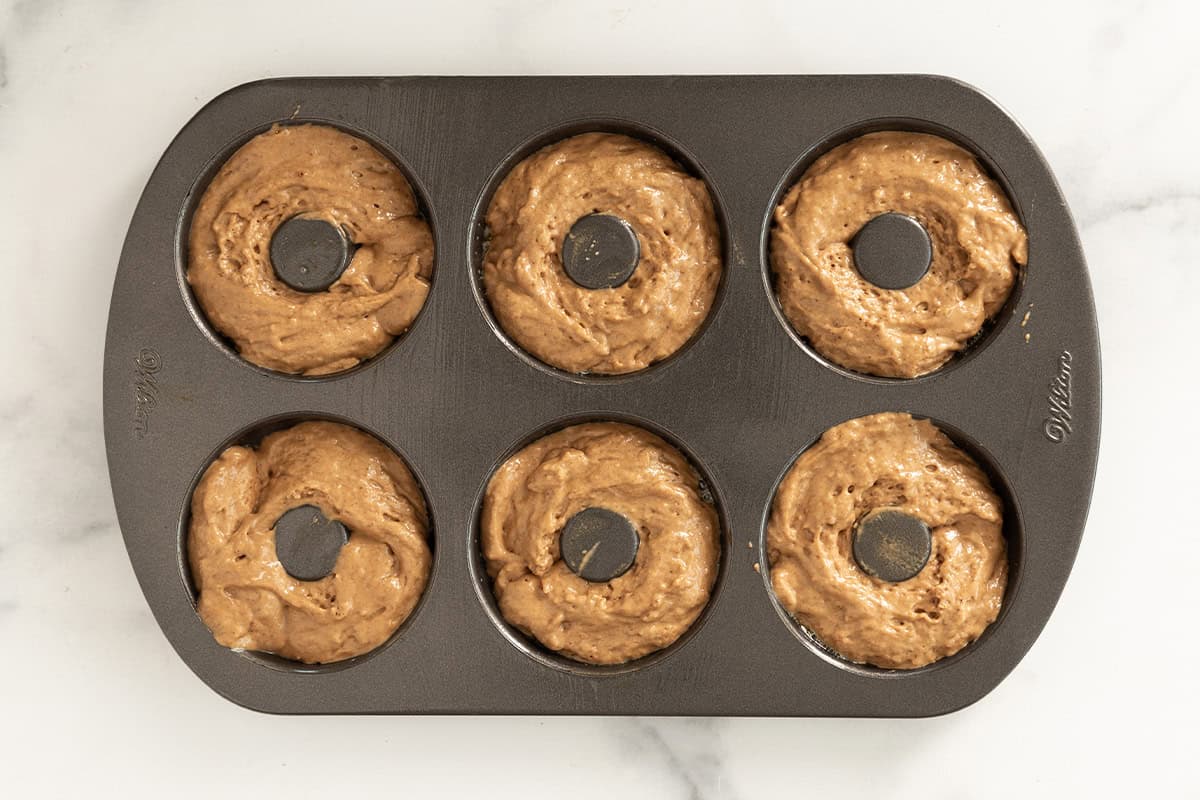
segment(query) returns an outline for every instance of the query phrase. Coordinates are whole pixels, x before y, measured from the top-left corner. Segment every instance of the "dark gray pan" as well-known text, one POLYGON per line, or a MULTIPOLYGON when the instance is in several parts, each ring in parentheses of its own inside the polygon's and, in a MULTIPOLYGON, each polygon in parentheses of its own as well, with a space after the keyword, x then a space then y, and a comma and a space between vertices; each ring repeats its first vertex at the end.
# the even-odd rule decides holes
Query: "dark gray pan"
POLYGON ((134 214, 115 283, 106 344, 104 397, 107 450, 117 511, 133 566, 154 614, 173 646, 203 681, 233 701, 261 711, 292 713, 455 713, 854 716, 926 716, 953 711, 986 695, 1018 663, 1046 622, 1067 579, 1083 530, 1097 458, 1101 404, 1098 337, 1088 275, 1072 219, 1048 166, 1022 129, 989 99, 960 81, 926 76, 753 76, 747 77, 435 78, 284 79, 247 84, 219 96, 190 121, 163 155, 134 214), (933 375, 910 381, 872 379, 834 368, 814 354, 781 319, 764 266, 771 212, 779 196, 816 155, 854 135, 881 128, 907 128, 944 134, 974 151, 1008 190, 1031 236, 1029 266, 999 321, 963 356, 933 375), (776 483, 796 456, 832 424, 891 409, 934 419, 986 466, 1006 500, 1012 573, 1002 615, 977 643, 931 667, 898 673, 852 665, 823 650, 774 602, 765 568, 764 520, 776 483), (288 120, 332 123, 369 139, 402 165, 422 199, 436 239, 436 272, 428 303, 409 333, 383 354, 347 374, 317 380, 281 376, 244 363, 206 324, 182 278, 189 210, 217 165, 253 134, 288 120), (339 418, 380 436, 407 459, 426 491, 434 522, 435 562, 427 592, 413 616, 384 647, 348 663, 315 668, 218 646, 195 612, 183 551, 189 496, 199 474, 221 449, 299 419, 339 418), (480 216, 505 169, 540 145, 586 129, 622 131, 659 143, 710 185, 722 223, 727 272, 708 326, 677 356, 638 375, 610 379, 569 376, 541 366, 502 339, 475 282, 483 239, 480 216), (497 462, 534 436, 572 421, 611 418, 640 422, 680 445, 699 467, 720 506, 725 529, 722 568, 712 601, 689 635, 659 654, 620 668, 588 668, 546 652, 500 621, 478 556, 476 522, 482 489, 497 462))

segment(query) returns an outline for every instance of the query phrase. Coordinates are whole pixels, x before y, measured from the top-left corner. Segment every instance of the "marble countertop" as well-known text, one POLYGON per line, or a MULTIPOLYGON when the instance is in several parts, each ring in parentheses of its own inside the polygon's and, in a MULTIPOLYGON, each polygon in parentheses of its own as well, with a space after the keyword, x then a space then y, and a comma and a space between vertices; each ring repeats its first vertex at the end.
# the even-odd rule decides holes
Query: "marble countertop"
POLYGON ((492 797, 569 792, 572 797, 750 798, 762 795, 980 797, 1125 794, 1180 796, 1195 789, 1193 721, 1198 712, 1195 569, 1200 553, 1195 517, 1182 506, 1193 487, 1198 436, 1196 358, 1183 346, 1200 312, 1200 161, 1194 154, 1200 111, 1199 10, 1191 3, 945 3, 811 6, 789 2, 595 2, 263 3, 46 2, 0 2, 0 266, 8 278, 0 321, 5 376, 0 386, 0 485, 6 512, 0 531, 0 762, 8 796, 140 795, 153 789, 204 797, 219 789, 328 795, 330 787, 416 796, 473 789, 492 797), (1092 271, 1103 338, 1105 380, 1103 449, 1091 518, 1076 567, 1054 617, 1024 661, 997 690, 968 710, 932 720, 842 720, 274 717, 242 710, 207 689, 173 652, 151 617, 126 557, 109 493, 100 410, 101 358, 109 294, 126 225, 158 155, 192 113, 226 87, 264 76, 323 74, 684 73, 699 72, 934 72, 963 78, 993 95, 1027 127, 1055 170, 1077 218, 1092 271))

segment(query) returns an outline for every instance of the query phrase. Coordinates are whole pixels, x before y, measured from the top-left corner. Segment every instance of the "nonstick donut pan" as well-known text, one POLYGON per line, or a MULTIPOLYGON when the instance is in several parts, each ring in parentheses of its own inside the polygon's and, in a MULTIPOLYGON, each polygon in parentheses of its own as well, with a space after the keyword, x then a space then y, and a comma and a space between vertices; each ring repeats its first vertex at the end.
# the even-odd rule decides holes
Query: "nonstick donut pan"
POLYGON ((1088 274, 1072 218, 1048 166, 1025 132, 995 102, 963 83, 940 76, 871 76, 370 78, 272 80, 239 86, 211 101, 184 127, 159 161, 134 213, 115 282, 106 340, 104 396, 106 443, 116 508, 131 561, 151 609, 176 651, 204 682, 237 704, 275 713, 439 713, 829 716, 928 716, 956 710, 986 695, 1015 667, 1043 628, 1064 586, 1082 536, 1096 464, 1100 422, 1100 350, 1088 274), (781 195, 818 155, 856 135, 885 128, 937 133, 971 150, 1005 189, 1029 234, 1029 260, 1003 312, 962 355, 931 375, 911 380, 872 379, 823 360, 786 322, 775 298, 766 259, 771 215, 781 195), (1004 502, 1011 575, 1001 614, 980 639, 949 658, 913 671, 891 671, 852 664, 825 650, 779 607, 769 585, 764 528, 776 485, 795 458, 829 428, 853 417, 896 410, 931 419, 984 467, 1004 502), (218 166, 248 139, 274 125, 303 122, 331 124, 372 142, 407 174, 434 234, 436 257, 430 296, 412 328, 382 354, 343 374, 316 378, 288 376, 253 366, 208 325, 184 278, 189 214, 218 166), (190 495, 202 472, 222 450, 307 418, 339 420, 373 433, 402 455, 423 487, 430 510, 434 562, 427 589, 413 614, 385 645, 349 661, 316 667, 219 646, 197 614, 185 553, 190 495), (724 276, 706 326, 676 356, 626 377, 569 374, 545 366, 506 339, 489 311, 479 278, 487 203, 508 168, 543 145, 591 129, 620 132, 654 142, 709 185, 723 238, 724 276), (540 434, 588 419, 629 421, 662 435, 693 461, 717 505, 723 529, 721 565, 710 603, 692 629, 667 650, 617 667, 594 667, 555 655, 503 622, 479 552, 478 520, 484 488, 497 464, 540 434))

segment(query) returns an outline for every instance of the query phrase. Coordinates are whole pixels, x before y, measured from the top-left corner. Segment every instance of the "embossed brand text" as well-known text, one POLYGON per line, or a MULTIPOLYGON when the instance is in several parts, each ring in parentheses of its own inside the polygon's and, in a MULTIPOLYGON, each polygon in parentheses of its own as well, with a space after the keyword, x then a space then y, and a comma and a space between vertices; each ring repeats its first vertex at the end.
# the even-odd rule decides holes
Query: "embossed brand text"
POLYGON ((1048 414, 1043 423, 1042 429, 1044 434, 1051 442, 1062 443, 1072 432, 1072 353, 1064 350, 1060 355, 1058 361, 1058 373, 1049 385, 1048 399, 1048 414))
POLYGON ((138 354, 135 360, 134 401, 133 428, 136 438, 141 439, 145 437, 149 429, 149 420, 152 410, 157 406, 159 393, 156 375, 161 368, 161 357, 153 348, 143 348, 138 354))

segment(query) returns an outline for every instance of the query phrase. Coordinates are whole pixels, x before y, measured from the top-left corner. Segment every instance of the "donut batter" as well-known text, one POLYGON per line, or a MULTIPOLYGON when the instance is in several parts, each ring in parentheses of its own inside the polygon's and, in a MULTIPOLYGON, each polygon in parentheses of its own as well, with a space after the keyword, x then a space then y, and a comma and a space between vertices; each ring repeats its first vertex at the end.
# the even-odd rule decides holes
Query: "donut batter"
POLYGON ((1007 580, 1006 543, 1001 531, 1003 508, 982 470, 930 422, 899 413, 883 413, 848 421, 830 429, 799 457, 780 485, 773 502, 767 533, 771 584, 782 606, 824 643, 850 661, 897 669, 917 668, 954 654, 979 637, 1000 611, 1007 580), (922 571, 906 581, 892 583, 870 576, 859 567, 852 554, 852 532, 863 517, 887 507, 920 519, 932 530, 932 554, 922 571))
POLYGON ((672 644, 692 625, 707 603, 718 568, 720 523, 713 505, 702 498, 698 475, 682 454, 660 438, 644 429, 620 423, 602 422, 572 426, 538 439, 507 460, 495 473, 486 490, 481 521, 481 545, 501 613, 507 621, 554 651, 590 664, 616 664, 644 656, 672 644), (574 514, 588 507, 602 507, 625 516, 637 529, 640 542, 632 568, 607 583, 592 583, 574 574, 561 558, 558 540, 563 526, 574 514))
POLYGON ((204 473, 192 496, 188 549, 191 572, 198 594, 198 612, 218 642, 226 647, 269 652, 306 663, 328 663, 360 655, 382 644, 412 612, 426 585, 431 566, 426 505, 416 481, 399 456, 375 438, 350 426, 321 421, 305 422, 265 437, 257 449, 241 446, 228 447, 204 473), (350 533, 331 573, 318 581, 301 581, 286 573, 276 556, 273 526, 287 510, 307 504, 318 506, 327 518, 343 521, 350 533))
POLYGON ((276 126, 246 143, 225 163, 209 185, 193 215, 189 238, 187 279, 209 322, 233 342, 244 359, 279 372, 315 375, 343 371, 381 351, 412 324, 428 294, 433 265, 433 241, 408 182, 394 163, 365 141, 328 126, 302 125, 276 126), (318 218, 341 227, 356 246, 351 262, 327 290, 311 293, 294 290, 277 278, 269 258, 271 238, 281 223, 295 216, 318 218))
POLYGON ((1002 307, 1013 288, 1019 267, 1027 262, 1027 237, 1002 188, 990 178, 971 154, 954 143, 933 135, 893 131, 868 134, 833 149, 815 162, 775 209, 770 258, 780 304, 788 320, 823 356, 848 369, 886 377, 911 378, 936 370, 965 346, 1002 307), (927 275, 908 289, 884 290, 862 278, 853 265, 852 240, 865 223, 886 211, 904 214, 920 222, 931 239, 932 259, 927 275))
POLYGON ((484 289, 498 323, 518 345, 547 364, 567 371, 612 374, 635 372, 673 354, 696 334, 710 310, 721 278, 720 237, 711 199, 703 182, 685 173, 663 150, 622 134, 586 133, 549 145, 522 161, 506 176, 490 202, 486 218, 490 233, 482 270, 484 289), (626 283, 610 289, 587 289, 573 282, 562 267, 561 243, 577 219, 592 213, 610 214, 626 221, 637 235, 642 258, 626 283))

